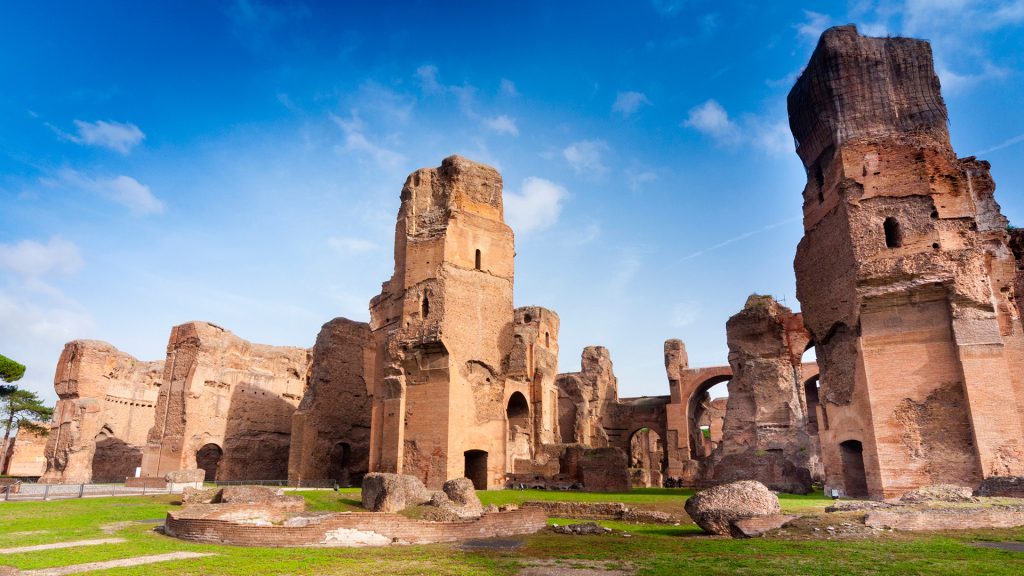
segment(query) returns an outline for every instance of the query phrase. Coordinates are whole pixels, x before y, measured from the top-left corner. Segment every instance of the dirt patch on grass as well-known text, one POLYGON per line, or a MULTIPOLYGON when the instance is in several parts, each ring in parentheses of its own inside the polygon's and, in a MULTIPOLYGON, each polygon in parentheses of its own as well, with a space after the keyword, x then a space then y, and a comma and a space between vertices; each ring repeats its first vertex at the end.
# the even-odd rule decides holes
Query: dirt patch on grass
POLYGON ((530 561, 516 576, 631 576, 636 573, 634 567, 626 563, 599 561, 571 560, 556 560, 538 561, 530 561))

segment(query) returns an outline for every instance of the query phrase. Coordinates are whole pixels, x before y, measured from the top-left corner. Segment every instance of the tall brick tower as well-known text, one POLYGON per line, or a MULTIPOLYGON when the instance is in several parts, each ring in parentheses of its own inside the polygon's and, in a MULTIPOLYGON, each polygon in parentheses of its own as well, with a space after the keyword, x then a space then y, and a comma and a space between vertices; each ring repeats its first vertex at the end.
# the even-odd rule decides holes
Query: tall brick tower
POLYGON ((439 488, 447 479, 467 476, 479 487, 503 486, 506 463, 506 405, 503 363, 513 343, 513 295, 514 248, 513 231, 503 222, 502 179, 495 169, 452 155, 437 168, 418 170, 409 176, 403 188, 396 229, 394 274, 371 304, 371 327, 376 359, 371 441, 370 470, 417 475, 431 488, 439 488))
POLYGON ((791 129, 808 176, 803 205, 805 233, 796 255, 797 292, 806 324, 814 340, 821 372, 819 430, 827 488, 846 494, 891 497, 922 485, 944 483, 975 486, 986 477, 1024 474, 1024 352, 1020 313, 1013 301, 1014 258, 1008 246, 1007 223, 996 202, 988 163, 971 157, 958 159, 950 144, 946 112, 928 43, 910 38, 863 38, 852 25, 827 29, 788 98, 791 129))

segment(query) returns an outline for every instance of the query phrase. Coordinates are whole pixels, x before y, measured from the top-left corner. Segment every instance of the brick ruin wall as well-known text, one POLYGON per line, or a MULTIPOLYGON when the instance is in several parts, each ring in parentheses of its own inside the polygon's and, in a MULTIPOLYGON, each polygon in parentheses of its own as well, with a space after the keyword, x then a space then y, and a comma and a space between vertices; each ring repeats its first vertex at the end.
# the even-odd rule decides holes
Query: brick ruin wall
POLYGON ((288 480, 297 483, 329 479, 337 481, 344 486, 361 484, 362 476, 369 471, 371 396, 370 390, 373 359, 369 324, 338 318, 323 325, 312 351, 308 385, 300 404, 293 415, 288 462, 288 480))
POLYGON ((171 471, 201 467, 207 470, 208 480, 265 480, 286 478, 293 415, 304 393, 309 365, 309 353, 306 349, 253 344, 216 325, 203 322, 191 322, 172 328, 154 423, 148 432, 142 467, 144 476, 159 477, 171 471))
POLYGON ((58 362, 54 383, 59 399, 54 411, 53 424, 47 439, 45 450, 46 469, 40 481, 53 483, 104 482, 123 481, 125 477, 134 475, 136 467, 140 466, 148 428, 153 424, 163 362, 142 362, 102 341, 76 340, 66 344, 58 362))
POLYGON ((804 234, 796 255, 797 294, 821 369, 819 434, 828 488, 847 494, 889 498, 923 485, 942 483, 976 485, 986 476, 1024 474, 1024 345, 1019 314, 1010 299, 1017 268, 1007 244, 1007 225, 994 198, 988 163, 974 158, 957 158, 949 142, 946 111, 927 42, 904 38, 866 38, 847 25, 827 30, 789 96, 790 123, 808 178, 804 193, 804 234))
MULTIPOLYGON (((6 463, 6 468, 3 472, 6 476, 25 478, 37 478, 42 476, 46 469, 46 459, 45 450, 48 439, 46 434, 23 428, 19 428, 16 435, 12 440, 6 463)), ((48 424, 40 422, 36 425, 46 426, 48 424)))
POLYGON ((729 359, 733 374, 728 386, 729 392, 721 440, 706 463, 705 480, 711 484, 739 480, 757 480, 774 490, 795 493, 810 492, 816 455, 808 432, 801 357, 810 339, 799 316, 769 297, 753 295, 747 301, 743 310, 730 318, 727 324, 729 359))

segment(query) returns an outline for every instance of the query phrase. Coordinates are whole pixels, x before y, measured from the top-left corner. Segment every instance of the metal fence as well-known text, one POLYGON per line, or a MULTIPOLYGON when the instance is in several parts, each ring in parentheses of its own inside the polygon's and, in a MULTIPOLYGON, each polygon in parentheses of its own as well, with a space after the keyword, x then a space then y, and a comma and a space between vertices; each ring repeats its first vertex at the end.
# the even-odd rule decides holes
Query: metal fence
POLYGON ((138 496, 172 493, 167 487, 157 488, 144 486, 140 487, 126 487, 123 483, 100 484, 53 484, 20 483, 11 485, 0 487, 0 497, 5 501, 50 500, 93 497, 138 496))
MULTIPOLYGON (((129 487, 122 483, 89 483, 67 484, 49 484, 29 482, 19 482, 15 484, 0 486, 0 501, 52 500, 94 497, 140 496, 179 493, 180 490, 173 492, 167 487, 157 487, 149 486, 129 487)), ((283 480, 238 480, 209 482, 205 484, 219 487, 228 486, 265 486, 300 489, 338 489, 342 487, 337 480, 330 479, 293 481, 283 480)))

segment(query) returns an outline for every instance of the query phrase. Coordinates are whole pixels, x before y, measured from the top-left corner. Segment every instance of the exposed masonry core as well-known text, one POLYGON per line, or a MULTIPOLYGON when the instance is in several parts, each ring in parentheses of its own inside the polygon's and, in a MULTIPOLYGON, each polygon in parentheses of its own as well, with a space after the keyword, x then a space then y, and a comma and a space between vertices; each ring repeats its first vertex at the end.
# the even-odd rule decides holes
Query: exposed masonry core
POLYGON ((988 163, 971 157, 958 159, 950 144, 946 113, 928 42, 905 38, 870 38, 859 35, 853 25, 827 29, 788 98, 791 128, 808 175, 803 204, 805 233, 796 255, 797 294, 821 370, 817 425, 828 492, 891 498, 921 486, 942 483, 976 487, 985 477, 1024 475, 1024 349, 1019 302, 1014 303, 1016 267, 1005 220, 996 201, 988 163))

